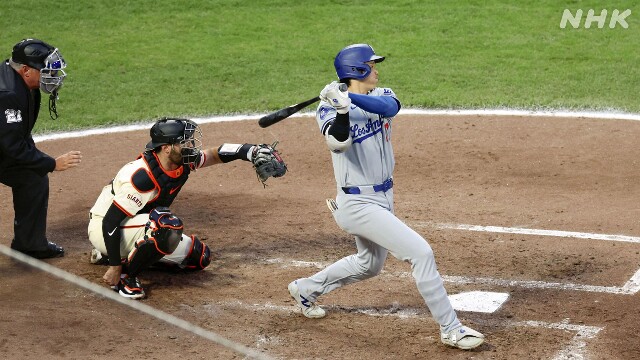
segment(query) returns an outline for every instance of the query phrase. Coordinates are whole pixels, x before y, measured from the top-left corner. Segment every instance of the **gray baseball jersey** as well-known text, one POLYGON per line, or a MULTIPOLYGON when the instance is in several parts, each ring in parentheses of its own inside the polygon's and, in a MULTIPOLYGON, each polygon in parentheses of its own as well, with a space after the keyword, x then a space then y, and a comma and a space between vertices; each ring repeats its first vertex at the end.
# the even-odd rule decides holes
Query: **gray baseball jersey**
MULTIPOLYGON (((367 112, 352 104, 349 113, 351 127, 352 145, 348 151, 339 154, 332 153, 335 178, 338 188, 365 185, 381 184, 392 176, 395 162, 391 142, 391 132, 392 118, 385 118, 378 114, 367 112)), ((326 102, 321 102, 316 113, 316 118, 323 134, 329 124, 336 116, 336 110, 326 102)), ((375 96, 390 96, 398 100, 392 90, 388 88, 375 88, 368 94, 375 96)))

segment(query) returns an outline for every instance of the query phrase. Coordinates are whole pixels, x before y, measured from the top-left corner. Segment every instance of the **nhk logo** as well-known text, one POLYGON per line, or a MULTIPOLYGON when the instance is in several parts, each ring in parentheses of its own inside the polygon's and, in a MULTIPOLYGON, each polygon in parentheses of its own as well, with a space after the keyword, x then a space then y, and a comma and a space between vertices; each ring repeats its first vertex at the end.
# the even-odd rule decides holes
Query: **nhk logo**
MULTIPOLYGON (((599 29, 604 28, 608 14, 608 10, 606 9, 601 10, 599 15, 595 15, 595 9, 589 9, 584 22, 584 28, 587 29, 591 28, 592 24, 596 22, 599 29)), ((568 21, 574 29, 579 28, 582 20, 583 10, 579 8, 574 15, 569 9, 564 9, 560 23, 560 28, 565 29, 568 21)), ((625 19, 631 14, 631 9, 627 9, 621 12, 618 9, 614 9, 611 14, 608 27, 612 29, 619 25, 626 29, 628 28, 628 24, 625 19)))

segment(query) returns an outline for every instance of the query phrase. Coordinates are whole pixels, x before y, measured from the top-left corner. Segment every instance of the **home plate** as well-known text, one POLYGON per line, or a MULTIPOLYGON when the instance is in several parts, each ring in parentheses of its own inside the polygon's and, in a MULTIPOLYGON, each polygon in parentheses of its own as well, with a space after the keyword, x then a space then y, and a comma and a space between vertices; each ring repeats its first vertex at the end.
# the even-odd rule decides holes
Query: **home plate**
POLYGON ((487 313, 492 313, 498 310, 507 300, 509 296, 507 293, 473 291, 448 296, 452 305, 455 310, 463 311, 487 313))

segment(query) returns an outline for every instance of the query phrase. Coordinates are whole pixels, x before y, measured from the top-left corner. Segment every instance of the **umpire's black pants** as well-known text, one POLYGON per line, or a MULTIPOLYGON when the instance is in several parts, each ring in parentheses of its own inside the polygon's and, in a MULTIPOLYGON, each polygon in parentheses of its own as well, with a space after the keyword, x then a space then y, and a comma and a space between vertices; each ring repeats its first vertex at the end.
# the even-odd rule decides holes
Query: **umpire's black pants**
POLYGON ((48 242, 46 235, 46 228, 49 193, 49 182, 48 175, 41 176, 30 169, 13 168, 11 169, 3 169, 0 173, 0 183, 4 184, 12 188, 13 200, 15 214, 14 227, 14 238, 10 247, 19 251, 39 251, 46 250, 48 242))

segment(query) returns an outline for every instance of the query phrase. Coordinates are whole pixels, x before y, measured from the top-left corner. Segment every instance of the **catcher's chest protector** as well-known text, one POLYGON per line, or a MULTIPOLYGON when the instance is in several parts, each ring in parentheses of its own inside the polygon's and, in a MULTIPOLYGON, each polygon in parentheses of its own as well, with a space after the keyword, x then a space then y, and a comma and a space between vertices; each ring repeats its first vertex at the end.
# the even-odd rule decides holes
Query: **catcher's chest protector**
MULTIPOLYGON (((151 152, 146 152, 142 155, 159 187, 160 187, 158 196, 153 200, 146 204, 146 206, 137 213, 148 213, 155 207, 160 206, 169 207, 172 203, 186 182, 189 176, 190 170, 188 166, 182 166, 182 172, 180 176, 176 178, 171 177, 165 173, 159 163, 155 153, 151 152)), ((146 179, 150 182, 154 182, 152 179, 146 179)))

